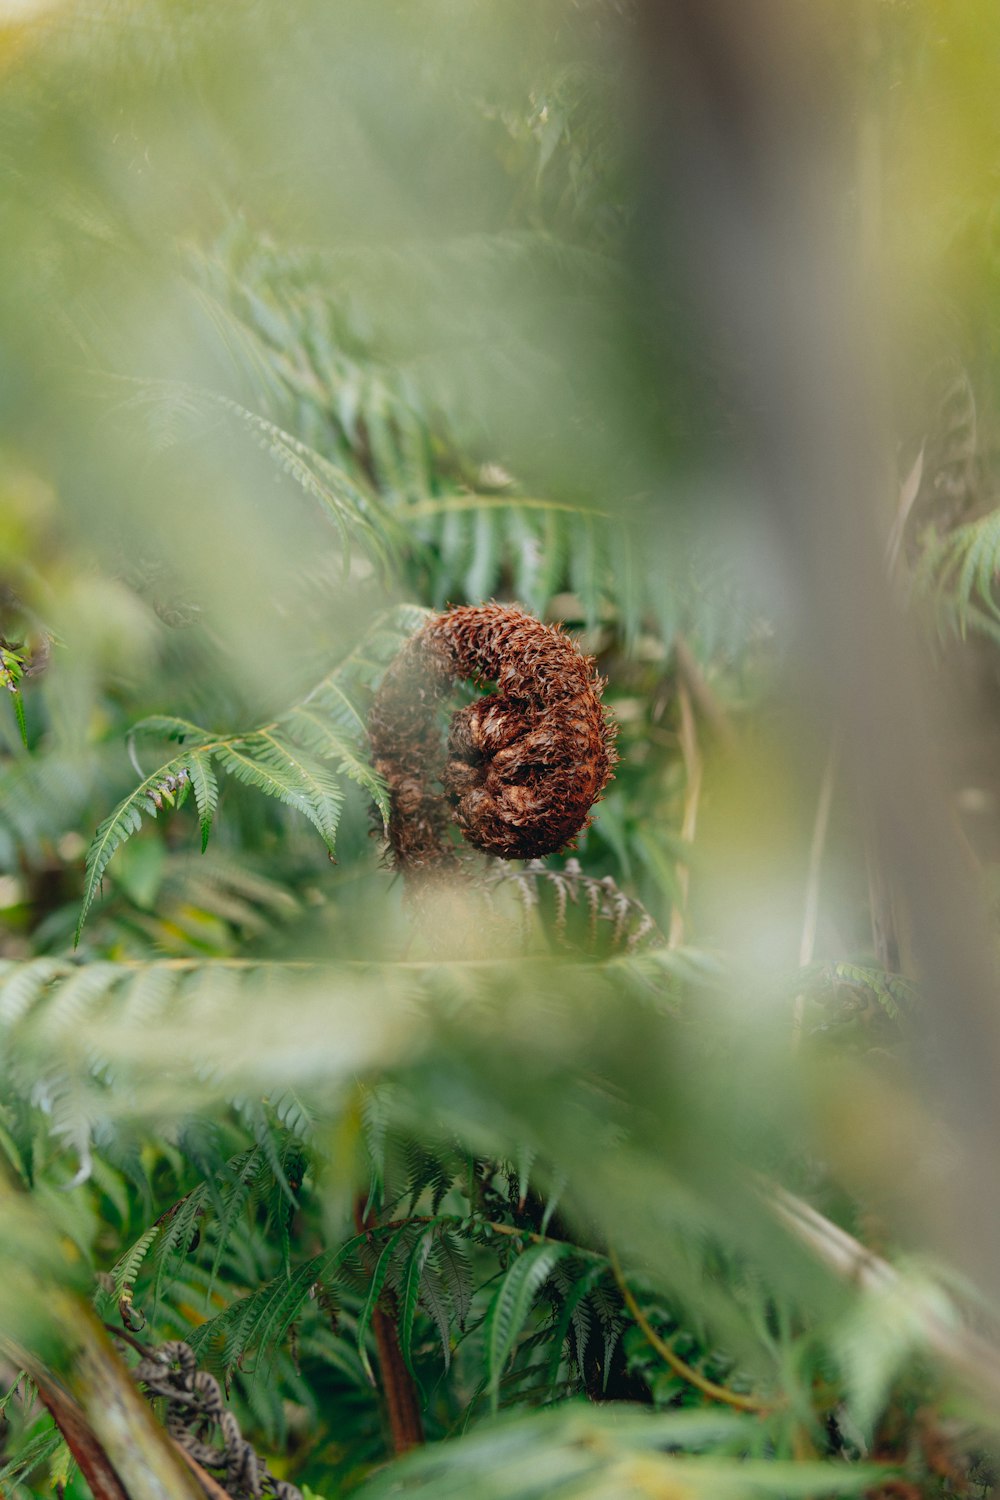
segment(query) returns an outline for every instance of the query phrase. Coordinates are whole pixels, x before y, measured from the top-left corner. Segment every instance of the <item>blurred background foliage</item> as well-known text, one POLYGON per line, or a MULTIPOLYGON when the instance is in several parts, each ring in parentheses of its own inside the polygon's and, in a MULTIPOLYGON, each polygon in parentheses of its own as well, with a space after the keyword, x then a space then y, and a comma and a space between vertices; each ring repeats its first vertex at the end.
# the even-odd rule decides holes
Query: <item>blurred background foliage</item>
MULTIPOLYGON (((156 1477, 101 1417, 142 1347, 185 1339, 271 1470, 307 1496, 675 1497, 993 1494, 1000 1404, 994 1221, 954 1201, 956 1179, 978 1184, 996 1139, 948 1107, 996 1058, 995 1004, 951 1052, 919 911, 907 910, 906 865, 951 887, 934 841, 884 839, 858 729, 812 632, 823 607, 805 561, 809 541, 765 504, 774 360, 738 326, 716 335, 704 302, 769 308, 762 286, 801 321, 806 398, 836 413, 838 397, 814 381, 797 267, 746 262, 732 287, 697 249, 697 201, 684 152, 718 80, 691 64, 699 7, 671 0, 667 40, 630 0, 186 3, 180 0, 0 4, 0 683, 0 1331, 0 1489, 84 1497, 97 1482, 64 1401, 111 1456, 127 1495, 186 1494, 184 1471, 156 1477), (386 663, 432 609, 496 597, 565 623, 606 674, 622 763, 578 848, 523 867, 472 861, 439 901, 410 905, 381 853, 385 793, 369 764, 364 715, 386 663), (656 167, 657 88, 670 98, 680 169, 656 167)), ((1000 851, 996 458, 996 22, 986 1, 864 0, 812 19, 769 0, 750 35, 736 6, 705 0, 735 121, 756 119, 739 70, 761 54, 760 97, 793 98, 795 69, 823 84, 805 111, 848 144, 832 186, 816 171, 852 311, 878 353, 856 384, 879 426, 879 482, 866 493, 872 555, 830 559, 831 591, 866 620, 868 567, 909 634, 899 677, 915 662, 931 710, 911 734, 888 673, 873 738, 927 739, 938 761, 910 809, 938 808, 982 911, 981 953, 992 978, 1000 851)), ((792 112, 760 180, 705 176, 721 205, 764 198, 798 148, 792 112)))

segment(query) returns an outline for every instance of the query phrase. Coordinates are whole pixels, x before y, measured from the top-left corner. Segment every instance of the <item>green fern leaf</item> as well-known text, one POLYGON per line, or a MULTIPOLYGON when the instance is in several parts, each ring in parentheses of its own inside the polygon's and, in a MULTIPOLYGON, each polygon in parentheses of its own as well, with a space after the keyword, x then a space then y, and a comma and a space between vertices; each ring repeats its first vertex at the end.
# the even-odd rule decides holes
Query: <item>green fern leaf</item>
POLYGON ((583 1374, 583 1358, 591 1321, 590 1310, 587 1299, 594 1286, 608 1270, 604 1264, 595 1264, 586 1268, 581 1275, 569 1280, 568 1286, 560 1288, 562 1296, 562 1304, 555 1328, 550 1337, 551 1357, 548 1373, 549 1384, 555 1385, 564 1353, 564 1346, 572 1328, 574 1335, 576 1361, 581 1378, 583 1374))
POLYGON ((208 1184, 202 1181, 176 1206, 170 1218, 161 1225, 161 1236, 156 1252, 157 1270, 153 1297, 154 1311, 150 1321, 154 1321, 168 1275, 187 1257, 194 1241, 209 1193, 208 1184))
POLYGON ((206 1306, 210 1303, 224 1255, 231 1241, 233 1234, 250 1198, 255 1182, 266 1162, 264 1154, 259 1146, 254 1146, 231 1160, 221 1175, 229 1178, 228 1185, 223 1186, 221 1207, 217 1212, 215 1232, 215 1248, 205 1296, 206 1306))
POLYGON ((425 1265, 420 1290, 420 1301, 435 1323, 439 1334, 445 1371, 449 1371, 451 1360, 451 1335, 453 1319, 453 1308, 445 1281, 432 1257, 425 1265))
POLYGON ((126 1286, 134 1286, 139 1270, 160 1233, 162 1226, 157 1222, 147 1228, 139 1238, 115 1264, 110 1273, 114 1281, 115 1295, 121 1297, 126 1286))
POLYGON ((342 792, 335 778, 326 767, 284 740, 271 730, 261 730, 242 739, 220 744, 214 753, 222 765, 244 782, 302 813, 316 827, 329 851, 333 853, 342 802, 342 792))
POLYGON ((148 734, 175 741, 181 745, 191 741, 195 747, 214 738, 210 731, 192 722, 175 716, 159 714, 148 716, 133 725, 132 734, 148 734))
MULTIPOLYGON (((400 1299, 400 1348, 405 1362, 410 1372, 414 1373, 412 1361, 412 1340, 414 1323, 418 1304, 421 1294, 426 1264, 432 1248, 434 1236, 441 1222, 441 1218, 436 1218, 421 1230, 410 1252, 403 1275, 400 1299)), ((443 1342, 446 1352, 445 1356, 447 1364, 449 1352, 447 1348, 447 1332, 445 1331, 443 1342)))
POLYGON ((493 1410, 498 1408, 500 1380, 538 1292, 560 1260, 573 1251, 570 1245, 547 1243, 530 1247, 514 1260, 495 1293, 485 1318, 484 1329, 488 1389, 493 1410))
POLYGON ((283 1271, 252 1294, 239 1299, 216 1318, 208 1321, 189 1333, 188 1342, 198 1352, 213 1342, 221 1335, 225 1337, 222 1358, 224 1369, 231 1369, 255 1347, 260 1352, 258 1371, 267 1369, 290 1325, 299 1314, 313 1287, 329 1278, 342 1260, 351 1254, 367 1237, 362 1235, 353 1238, 334 1252, 324 1252, 302 1263, 289 1278, 283 1271))
POLYGON ((325 713, 323 697, 314 692, 306 702, 292 709, 279 720, 279 724, 294 742, 326 760, 335 760, 338 773, 347 776, 366 790, 378 807, 384 822, 388 822, 389 812, 388 792, 384 782, 348 741, 338 734, 325 713))
POLYGON ((61 1431, 54 1427, 39 1432, 22 1446, 17 1454, 0 1468, 0 1481, 7 1485, 17 1480, 50 1458, 62 1446, 63 1440, 61 1431))
POLYGON ((344 561, 347 566, 352 543, 357 542, 383 570, 389 566, 402 540, 399 525, 378 499, 338 465, 272 421, 218 393, 173 382, 148 380, 130 382, 136 389, 135 404, 158 405, 180 402, 189 415, 205 408, 224 411, 250 433, 255 442, 308 497, 317 503, 336 529, 344 547, 344 561))
POLYGON ((186 763, 200 823, 202 853, 206 852, 218 800, 218 784, 212 767, 210 753, 193 748, 186 756, 186 763))
POLYGON ((87 855, 84 887, 75 940, 78 945, 86 918, 113 854, 141 825, 143 815, 155 818, 164 802, 175 806, 186 789, 188 780, 187 755, 181 755, 159 767, 128 795, 99 827, 87 855))
POLYGON ((395 1232, 384 1247, 376 1263, 365 1302, 357 1323, 357 1342, 359 1354, 370 1383, 374 1386, 375 1380, 366 1346, 366 1338, 371 1321, 382 1293, 389 1270, 399 1244, 412 1233, 412 1225, 406 1224, 395 1232))
POLYGON ((463 1328, 472 1305, 473 1287, 472 1270, 464 1247, 456 1235, 445 1230, 435 1239, 433 1250, 433 1256, 449 1295, 458 1325, 463 1328))
POLYGON ((16 690, 12 695, 15 716, 21 738, 25 748, 29 748, 23 699, 21 692, 16 690))

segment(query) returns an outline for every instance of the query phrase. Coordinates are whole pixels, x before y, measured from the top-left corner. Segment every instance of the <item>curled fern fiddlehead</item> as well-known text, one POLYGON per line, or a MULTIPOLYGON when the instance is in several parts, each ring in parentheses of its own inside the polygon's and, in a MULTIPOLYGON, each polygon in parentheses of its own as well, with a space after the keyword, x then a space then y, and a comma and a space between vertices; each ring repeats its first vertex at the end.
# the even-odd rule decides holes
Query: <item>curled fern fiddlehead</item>
POLYGON ((517 608, 491 604, 456 608, 430 620, 404 647, 387 671, 370 711, 369 730, 375 765, 390 789, 389 841, 395 864, 407 874, 449 867, 458 859, 447 833, 451 817, 472 846, 503 859, 536 858, 562 848, 588 825, 590 810, 609 781, 616 756, 613 747, 614 730, 600 701, 603 685, 594 665, 560 628, 545 625, 517 608), (437 713, 454 682, 464 679, 496 683, 496 690, 453 714, 445 747, 437 713))

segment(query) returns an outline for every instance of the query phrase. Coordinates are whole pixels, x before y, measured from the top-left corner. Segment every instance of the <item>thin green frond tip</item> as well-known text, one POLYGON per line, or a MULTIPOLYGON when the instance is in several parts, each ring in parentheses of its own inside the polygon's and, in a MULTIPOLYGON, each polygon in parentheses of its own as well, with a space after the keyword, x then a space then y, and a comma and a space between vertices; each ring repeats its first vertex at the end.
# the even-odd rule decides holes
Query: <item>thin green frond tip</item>
POLYGON ((28 741, 24 707, 22 695, 19 691, 15 691, 12 695, 15 715, 21 738, 26 749, 30 748, 28 741))
POLYGON ((28 743, 23 702, 19 685, 25 673, 25 660, 21 651, 0 642, 0 686, 6 686, 12 696, 15 715, 21 738, 27 749, 28 743))
POLYGON ((218 782, 212 767, 210 754, 197 749, 189 752, 186 758, 188 773, 199 817, 201 836, 201 852, 206 852, 218 800, 218 782))

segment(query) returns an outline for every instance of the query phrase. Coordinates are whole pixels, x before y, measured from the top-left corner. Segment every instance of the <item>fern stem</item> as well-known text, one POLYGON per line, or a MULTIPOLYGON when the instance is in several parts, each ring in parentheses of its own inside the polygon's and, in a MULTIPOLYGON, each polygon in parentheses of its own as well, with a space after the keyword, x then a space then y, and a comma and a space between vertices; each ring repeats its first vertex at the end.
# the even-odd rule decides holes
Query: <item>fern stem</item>
POLYGON ((713 1382, 682 1360, 654 1329, 639 1306, 626 1281, 615 1250, 609 1246, 608 1258, 614 1278, 628 1310, 650 1345, 676 1374, 711 1399, 741 1410, 761 1414, 773 1409, 772 1405, 757 1398, 741 1395, 713 1382))
MULTIPOLYGON (((415 1381, 407 1368, 403 1358, 394 1321, 383 1308, 375 1307, 370 1326, 375 1338, 393 1449, 397 1456, 425 1442, 415 1381)), ((364 1234, 377 1227, 381 1230, 387 1226, 372 1226, 365 1218, 365 1198, 357 1198, 354 1207, 354 1221, 359 1234, 364 1234)))

